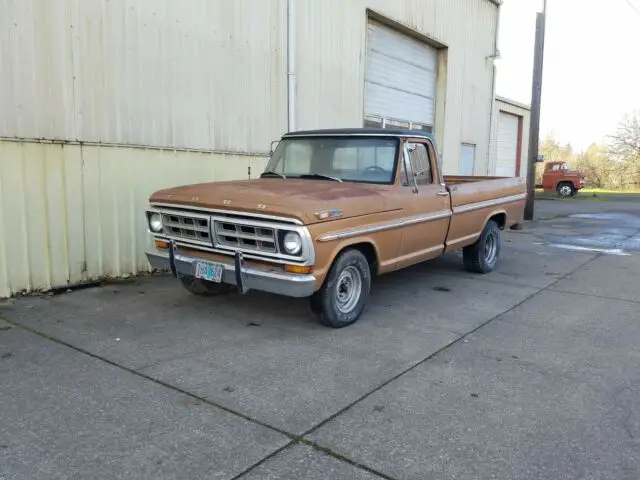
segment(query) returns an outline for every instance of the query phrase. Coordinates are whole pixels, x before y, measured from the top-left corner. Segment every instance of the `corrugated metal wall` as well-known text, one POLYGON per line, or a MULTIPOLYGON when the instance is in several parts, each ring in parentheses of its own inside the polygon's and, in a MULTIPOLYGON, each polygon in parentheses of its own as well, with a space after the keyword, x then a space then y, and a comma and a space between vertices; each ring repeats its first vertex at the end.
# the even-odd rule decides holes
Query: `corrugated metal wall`
POLYGON ((0 298, 22 290, 42 289, 104 276, 115 276, 149 269, 144 253, 149 244, 143 214, 149 194, 158 189, 189 183, 247 178, 248 166, 256 175, 263 170, 266 163, 265 157, 187 151, 29 142, 0 141, 0 285, 0 298))
MULTIPOLYGON (((0 297, 25 289, 41 289, 91 278, 147 270, 144 250, 148 242, 142 214, 149 194, 155 189, 206 180, 245 178, 248 164, 258 174, 270 141, 278 138, 287 125, 286 0, 0 0, 0 269, 0 297), (56 140, 60 143, 36 142, 32 139, 56 140)), ((488 0, 297 0, 298 128, 362 126, 367 9, 448 46, 444 76, 438 80, 442 95, 436 115, 446 127, 438 130, 447 173, 456 173, 461 143, 476 143, 480 163, 486 166, 491 98, 492 65, 485 57, 492 54, 498 9, 488 0)))
POLYGON ((103 143, 251 152, 265 152, 271 140, 279 137, 286 125, 286 0, 189 0, 184 2, 167 0, 0 0, 0 112, 0 137, 61 139, 103 143))
POLYGON ((526 177, 528 165, 527 162, 529 141, 530 119, 530 107, 511 102, 507 99, 500 98, 496 98, 495 103, 495 114, 492 123, 491 146, 490 173, 491 175, 495 174, 495 170, 497 158, 497 141, 498 131, 497 127, 498 119, 498 112, 502 111, 522 117, 523 121, 522 129, 520 165, 520 177, 526 177))

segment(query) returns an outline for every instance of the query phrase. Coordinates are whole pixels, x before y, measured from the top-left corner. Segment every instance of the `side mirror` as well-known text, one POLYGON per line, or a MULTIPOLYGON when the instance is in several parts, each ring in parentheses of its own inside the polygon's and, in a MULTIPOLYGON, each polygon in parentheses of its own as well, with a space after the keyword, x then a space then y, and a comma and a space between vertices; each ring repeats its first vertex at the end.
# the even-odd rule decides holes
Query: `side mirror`
POLYGON ((275 150, 274 144, 275 144, 277 148, 278 143, 279 145, 279 140, 275 140, 277 141, 272 141, 270 145, 270 149, 269 154, 270 156, 273 155, 273 154, 275 150))

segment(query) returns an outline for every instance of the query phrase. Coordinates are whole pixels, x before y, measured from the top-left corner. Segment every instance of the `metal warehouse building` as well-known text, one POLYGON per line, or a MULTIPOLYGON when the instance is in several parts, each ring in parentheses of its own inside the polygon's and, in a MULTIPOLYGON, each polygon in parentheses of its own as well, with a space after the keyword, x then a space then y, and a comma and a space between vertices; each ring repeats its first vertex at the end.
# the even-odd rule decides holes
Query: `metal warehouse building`
POLYGON ((521 154, 524 111, 499 110, 494 98, 496 45, 500 0, 66 0, 46 1, 0 0, 0 297, 21 291, 77 283, 91 278, 143 271, 149 269, 144 253, 148 242, 143 212, 149 194, 156 189, 187 183, 259 176, 271 142, 287 130, 329 127, 402 126, 433 131, 441 147, 445 173, 525 175, 521 168, 511 167, 507 159, 521 154), (491 141, 501 131, 506 141, 491 141))

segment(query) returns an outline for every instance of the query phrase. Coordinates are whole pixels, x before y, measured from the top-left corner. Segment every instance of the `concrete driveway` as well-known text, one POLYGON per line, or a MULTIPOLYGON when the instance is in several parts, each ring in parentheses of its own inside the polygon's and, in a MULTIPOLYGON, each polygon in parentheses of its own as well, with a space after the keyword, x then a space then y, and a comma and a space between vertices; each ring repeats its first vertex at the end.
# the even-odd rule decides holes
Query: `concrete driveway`
POLYGON ((358 323, 341 331, 319 327, 307 312, 306 302, 253 293, 213 299, 193 298, 168 276, 150 276, 62 295, 13 299, 0 305, 0 455, 0 479, 117 478, 186 479, 478 479, 585 478, 638 479, 640 475, 640 241, 640 204, 538 201, 538 219, 521 232, 506 232, 499 269, 486 277, 465 273, 456 254, 376 280, 371 305, 358 323))

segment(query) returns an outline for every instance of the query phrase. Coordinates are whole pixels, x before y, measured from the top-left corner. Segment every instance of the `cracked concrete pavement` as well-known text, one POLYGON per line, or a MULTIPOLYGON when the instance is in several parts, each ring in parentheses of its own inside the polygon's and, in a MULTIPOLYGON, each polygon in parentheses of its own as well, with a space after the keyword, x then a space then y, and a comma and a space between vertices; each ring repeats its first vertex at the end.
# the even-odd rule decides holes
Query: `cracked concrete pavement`
POLYGON ((376 280, 370 307, 358 323, 341 331, 321 327, 308 314, 305 302, 256 293, 212 299, 191 297, 169 276, 149 276, 61 295, 10 299, 0 304, 0 479, 122 478, 186 479, 317 479, 531 478, 637 479, 640 475, 640 318, 640 203, 537 201, 537 219, 522 232, 505 232, 500 266, 492 275, 476 276, 464 271, 457 253, 376 280))

